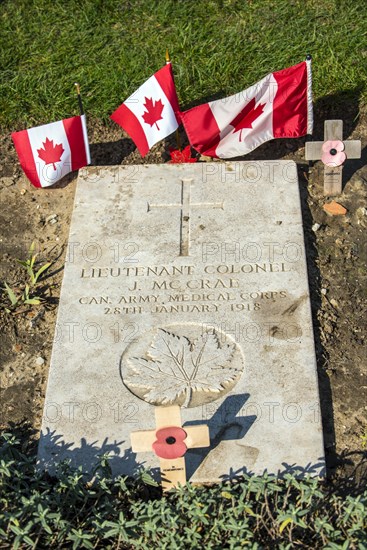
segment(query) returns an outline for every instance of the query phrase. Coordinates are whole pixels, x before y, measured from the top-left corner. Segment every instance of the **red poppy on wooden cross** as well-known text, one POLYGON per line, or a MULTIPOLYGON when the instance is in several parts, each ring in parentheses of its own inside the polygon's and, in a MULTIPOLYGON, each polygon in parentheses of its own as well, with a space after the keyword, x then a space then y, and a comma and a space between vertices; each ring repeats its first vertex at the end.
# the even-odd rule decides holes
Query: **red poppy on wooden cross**
POLYGON ((324 124, 324 142, 306 142, 305 155, 306 160, 321 160, 324 164, 324 195, 336 195, 341 193, 342 189, 342 171, 343 163, 348 159, 356 159, 361 157, 361 140, 349 140, 343 141, 343 120, 326 120, 324 124))
POLYGON ((132 432, 130 437, 133 453, 152 451, 159 457, 163 491, 166 491, 181 484, 183 486, 186 482, 186 473, 185 460, 184 456, 187 450, 193 448, 207 447, 210 445, 209 430, 208 425, 193 426, 182 428, 181 415, 179 406, 171 406, 167 407, 155 407, 156 429, 145 431, 132 432))

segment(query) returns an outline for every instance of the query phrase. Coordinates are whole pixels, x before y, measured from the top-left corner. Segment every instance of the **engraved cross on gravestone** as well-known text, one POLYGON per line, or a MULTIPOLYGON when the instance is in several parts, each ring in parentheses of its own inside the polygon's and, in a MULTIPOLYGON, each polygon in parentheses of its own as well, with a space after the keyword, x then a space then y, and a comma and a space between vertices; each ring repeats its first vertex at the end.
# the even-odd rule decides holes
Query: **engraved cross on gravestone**
POLYGON ((154 204, 148 203, 147 212, 150 212, 152 208, 179 208, 181 217, 180 224, 180 256, 189 256, 190 248, 190 208, 196 207, 207 208, 216 208, 223 209, 223 202, 217 203, 190 203, 191 191, 191 184, 193 180, 192 178, 183 178, 181 181, 181 202, 172 204, 154 204))

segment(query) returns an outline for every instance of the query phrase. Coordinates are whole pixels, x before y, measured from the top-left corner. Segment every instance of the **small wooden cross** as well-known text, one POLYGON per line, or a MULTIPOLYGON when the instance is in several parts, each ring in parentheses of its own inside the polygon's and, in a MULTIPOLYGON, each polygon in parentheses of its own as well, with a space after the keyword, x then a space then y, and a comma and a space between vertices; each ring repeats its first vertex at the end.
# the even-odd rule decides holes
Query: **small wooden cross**
POLYGON ((166 491, 181 484, 183 486, 186 482, 186 468, 184 455, 187 449, 205 447, 210 446, 209 429, 207 425, 193 426, 182 428, 181 415, 179 406, 171 406, 167 407, 155 407, 156 429, 145 431, 132 432, 130 437, 133 452, 142 452, 152 451, 159 457, 162 482, 162 489, 166 491))
MULTIPOLYGON (((361 157, 361 141, 355 140, 343 141, 343 120, 326 120, 324 124, 324 142, 306 142, 305 155, 306 160, 321 160, 325 153, 331 159, 333 155, 338 159, 338 154, 342 153, 344 159, 355 159, 361 157), (342 144, 342 148, 340 151, 335 148, 331 147, 329 153, 325 149, 326 142, 338 142, 342 144)), ((333 163, 325 164, 324 169, 324 194, 329 196, 341 194, 342 188, 342 162, 338 165, 333 165, 333 163)))

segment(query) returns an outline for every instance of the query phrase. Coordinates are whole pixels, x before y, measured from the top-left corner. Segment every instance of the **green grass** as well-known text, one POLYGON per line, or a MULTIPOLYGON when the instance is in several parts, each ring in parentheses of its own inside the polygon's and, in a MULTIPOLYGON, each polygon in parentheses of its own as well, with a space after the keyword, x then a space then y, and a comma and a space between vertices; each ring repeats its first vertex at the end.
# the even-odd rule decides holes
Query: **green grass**
POLYGON ((9 130, 49 122, 78 113, 73 83, 80 81, 86 110, 89 115, 106 121, 113 110, 164 63, 165 49, 169 48, 176 77, 176 84, 182 108, 214 96, 223 96, 240 91, 272 71, 281 69, 301 61, 309 51, 313 56, 314 92, 315 99, 344 91, 361 94, 362 103, 366 104, 366 43, 367 11, 365 0, 247 0, 187 0, 179 2, 175 0, 5 0, 0 3, 0 129, 9 130))

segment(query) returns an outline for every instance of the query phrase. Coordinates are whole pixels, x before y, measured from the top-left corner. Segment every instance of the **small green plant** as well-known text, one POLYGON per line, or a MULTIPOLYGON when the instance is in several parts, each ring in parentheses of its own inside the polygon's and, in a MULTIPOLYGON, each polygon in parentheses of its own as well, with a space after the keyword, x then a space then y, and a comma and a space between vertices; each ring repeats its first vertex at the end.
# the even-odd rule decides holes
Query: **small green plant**
POLYGON ((28 256, 27 260, 23 261, 17 259, 16 261, 26 269, 30 279, 31 286, 36 286, 39 278, 51 265, 51 262, 49 262, 40 267, 37 272, 34 271, 34 267, 36 259, 38 255, 37 253, 34 253, 35 246, 35 242, 33 241, 28 252, 28 256))
POLYGON ((362 442, 362 448, 366 448, 367 446, 367 430, 362 434, 361 433, 360 438, 362 442))
POLYGON ((14 291, 10 288, 6 282, 4 282, 5 288, 8 294, 8 296, 12 306, 17 306, 19 302, 19 296, 17 297, 14 291))
POLYGON ((36 305, 40 304, 41 300, 41 298, 37 296, 35 296, 31 297, 29 293, 29 285, 27 284, 24 291, 22 296, 22 300, 24 304, 36 305))
POLYGON ((41 303, 42 299, 41 297, 34 295, 31 289, 35 289, 39 284, 39 281, 41 277, 51 265, 51 261, 42 265, 36 272, 34 268, 38 254, 34 252, 35 248, 35 242, 32 242, 28 252, 28 257, 25 261, 17 259, 17 262, 26 269, 29 280, 25 285, 23 292, 21 294, 17 293, 4 281, 4 288, 7 294, 11 304, 11 308, 5 308, 7 312, 11 312, 12 309, 16 309, 20 304, 33 305, 37 305, 41 303))

